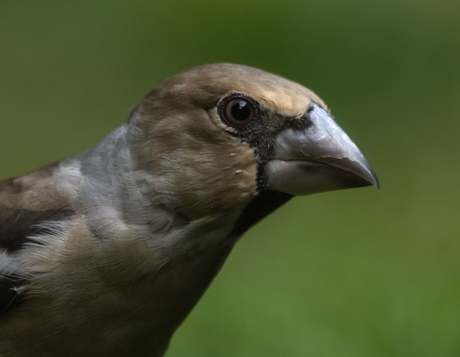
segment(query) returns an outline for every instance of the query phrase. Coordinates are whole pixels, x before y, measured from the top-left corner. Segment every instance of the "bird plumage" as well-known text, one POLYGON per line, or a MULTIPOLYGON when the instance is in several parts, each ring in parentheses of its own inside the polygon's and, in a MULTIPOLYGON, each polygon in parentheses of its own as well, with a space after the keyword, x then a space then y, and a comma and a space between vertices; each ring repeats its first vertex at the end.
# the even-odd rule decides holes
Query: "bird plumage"
POLYGON ((106 356, 139 355, 161 356, 167 348, 170 338, 209 285, 237 240, 247 229, 295 195, 378 183, 376 178, 361 153, 333 121, 329 122, 327 107, 314 93, 298 84, 254 68, 229 64, 215 64, 197 67, 166 80, 156 88, 135 108, 128 121, 91 150, 29 174, 0 183, 0 356, 102 355, 106 356), (304 141, 314 131, 316 136, 304 145, 304 141), (328 130, 322 131, 324 119, 328 130), (345 139, 337 146, 339 136, 345 139))

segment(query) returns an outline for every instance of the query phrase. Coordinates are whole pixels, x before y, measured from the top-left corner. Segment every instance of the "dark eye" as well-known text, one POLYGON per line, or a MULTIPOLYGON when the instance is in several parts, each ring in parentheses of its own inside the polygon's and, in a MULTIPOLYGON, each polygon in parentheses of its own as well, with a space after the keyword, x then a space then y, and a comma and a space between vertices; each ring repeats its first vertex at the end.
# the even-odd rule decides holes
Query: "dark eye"
POLYGON ((255 115, 255 111, 254 104, 250 101, 244 98, 235 98, 224 104, 223 112, 222 113, 227 123, 233 126, 243 126, 248 124, 254 119, 255 115))

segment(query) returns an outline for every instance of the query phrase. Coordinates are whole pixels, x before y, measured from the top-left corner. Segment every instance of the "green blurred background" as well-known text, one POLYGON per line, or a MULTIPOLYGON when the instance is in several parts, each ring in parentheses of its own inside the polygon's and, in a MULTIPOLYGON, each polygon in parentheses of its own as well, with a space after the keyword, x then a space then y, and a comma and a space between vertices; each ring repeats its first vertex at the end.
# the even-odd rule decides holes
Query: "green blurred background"
POLYGON ((207 293, 172 340, 168 356, 460 356, 460 225, 458 215, 460 168, 455 159, 459 153, 460 53, 460 1, 392 0, 241 1, 224 2, 212 1, 28 1, 3 1, 0 5, 0 179, 14 176, 89 148, 124 121, 134 105, 156 84, 172 74, 198 64, 225 61, 251 65, 283 75, 313 89, 329 104, 338 122, 358 144, 379 175, 382 190, 370 188, 328 193, 295 199, 246 234, 207 293))

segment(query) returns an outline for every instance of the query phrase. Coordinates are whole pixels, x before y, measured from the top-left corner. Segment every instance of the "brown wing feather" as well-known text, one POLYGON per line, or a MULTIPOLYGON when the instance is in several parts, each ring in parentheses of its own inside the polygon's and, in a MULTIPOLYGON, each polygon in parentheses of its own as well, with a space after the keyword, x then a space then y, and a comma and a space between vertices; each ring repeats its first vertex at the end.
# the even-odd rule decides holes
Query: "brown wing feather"
MULTIPOLYGON (((7 255, 14 254, 19 250, 29 241, 31 236, 46 233, 48 228, 44 225, 38 224, 47 221, 59 221, 65 219, 74 213, 70 207, 69 200, 57 192, 53 184, 52 176, 59 165, 54 164, 32 173, 5 181, 0 183, 0 252, 7 255)), ((20 292, 20 287, 24 282, 24 278, 6 269, 5 273, 0 271, 0 313, 4 312, 21 301, 24 297, 20 292)))

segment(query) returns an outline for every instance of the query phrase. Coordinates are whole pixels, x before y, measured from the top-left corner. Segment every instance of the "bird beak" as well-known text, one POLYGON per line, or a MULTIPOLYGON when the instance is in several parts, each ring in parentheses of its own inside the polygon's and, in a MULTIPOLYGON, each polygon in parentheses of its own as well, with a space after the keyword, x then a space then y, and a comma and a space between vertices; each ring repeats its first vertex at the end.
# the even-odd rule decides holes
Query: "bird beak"
POLYGON ((303 120, 305 124, 302 128, 292 126, 282 131, 276 138, 274 155, 267 163, 268 189, 287 193, 293 195, 305 195, 320 192, 373 185, 379 188, 379 182, 370 165, 358 148, 325 110, 316 104, 312 104, 303 120))

